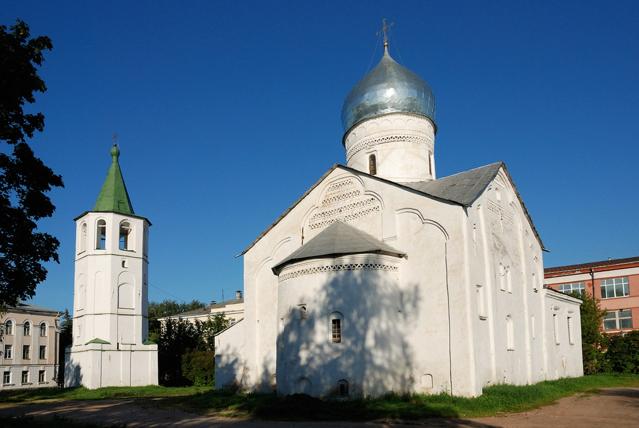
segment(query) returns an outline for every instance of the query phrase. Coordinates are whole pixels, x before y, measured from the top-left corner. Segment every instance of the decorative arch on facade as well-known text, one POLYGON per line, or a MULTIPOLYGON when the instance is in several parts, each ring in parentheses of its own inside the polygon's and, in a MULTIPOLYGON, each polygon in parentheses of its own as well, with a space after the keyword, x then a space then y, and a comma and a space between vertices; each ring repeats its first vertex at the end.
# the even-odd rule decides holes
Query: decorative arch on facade
POLYGON ((434 220, 426 218, 420 210, 413 208, 403 208, 396 210, 396 214, 410 214, 414 215, 419 218, 422 224, 428 224, 433 226, 439 230, 447 241, 451 238, 445 228, 441 224, 434 220))
POLYGON ((126 271, 119 274, 118 281, 117 295, 118 301, 118 309, 135 309, 136 296, 135 295, 135 280, 133 276, 130 272, 126 271))
POLYGON ((355 174, 342 174, 324 183, 313 207, 303 216, 302 227, 305 235, 304 242, 311 238, 335 222, 354 223, 365 224, 365 231, 374 236, 381 236, 382 216, 384 208, 383 200, 380 195, 365 188, 363 180, 355 174), (366 219, 365 223, 359 221, 366 219))
POLYGON ((87 297, 87 292, 85 278, 84 274, 80 274, 78 277, 78 293, 77 310, 81 310, 85 309, 86 305, 87 297))
POLYGON ((87 243, 87 223, 83 221, 80 226, 79 237, 79 253, 86 251, 87 243))

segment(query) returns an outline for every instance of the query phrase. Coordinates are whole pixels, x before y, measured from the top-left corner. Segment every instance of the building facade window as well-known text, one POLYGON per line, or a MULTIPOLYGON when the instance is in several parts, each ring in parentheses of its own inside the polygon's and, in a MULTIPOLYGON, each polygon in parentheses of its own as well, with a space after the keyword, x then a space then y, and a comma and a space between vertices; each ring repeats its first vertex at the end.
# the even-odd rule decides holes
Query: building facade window
POLYGON ((629 285, 627 277, 623 277, 619 278, 611 278, 605 279, 601 281, 601 297, 604 299, 609 298, 620 297, 624 297, 629 295, 629 285))
POLYGON ((337 389, 338 395, 344 397, 349 395, 349 384, 347 380, 343 379, 342 379, 338 381, 337 385, 337 389))
POLYGON ((7 359, 12 359, 13 357, 12 352, 13 350, 12 345, 8 344, 5 344, 4 349, 4 358, 7 359))
POLYGON ((8 385, 11 384, 11 372, 9 371, 4 371, 3 376, 3 383, 4 385, 8 385))
POLYGON ((580 295, 584 295, 585 286, 583 282, 578 282, 576 283, 572 283, 560 284, 559 287, 559 291, 566 294, 577 293, 580 295))
POLYGON ((5 323, 5 329, 4 334, 9 335, 13 335, 13 321, 9 320, 8 319, 5 323))
POLYGON ((46 337, 47 333, 47 328, 46 323, 42 322, 40 325, 40 337, 46 337))
POLYGON ((485 290, 481 284, 476 284, 477 295, 478 315, 481 320, 487 319, 486 303, 485 290))
POLYGON ((31 326, 30 321, 29 323, 28 321, 24 323, 23 328, 23 335, 26 336, 30 336, 31 326))
POLYGON ((39 359, 46 359, 46 346, 44 345, 40 345, 39 350, 39 359))
POLYGON ((632 328, 632 312, 629 308, 625 310, 610 311, 605 314, 603 322, 604 330, 615 330, 628 329, 632 328))
POLYGON ((30 346, 28 345, 23 345, 23 347, 22 358, 27 360, 30 359, 30 346))
POLYGON ((131 248, 130 243, 130 239, 131 227, 129 222, 121 222, 119 230, 119 250, 130 250, 131 248))
POLYGON ((370 156, 369 154, 369 173, 372 175, 376 175, 377 173, 376 156, 375 154, 371 154, 370 156))
POLYGON ((21 372, 21 382, 22 384, 26 384, 29 383, 29 371, 25 370, 21 372))
POLYGON ((44 370, 39 370, 38 375, 38 382, 41 383, 45 383, 46 381, 46 371, 44 370))
POLYGON ((106 242, 107 228, 105 220, 102 219, 97 222, 96 239, 96 249, 102 250, 106 249, 106 242))
POLYGON ((341 314, 337 312, 331 314, 330 320, 331 336, 331 341, 334 343, 342 343, 342 332, 343 324, 342 322, 343 318, 341 314))

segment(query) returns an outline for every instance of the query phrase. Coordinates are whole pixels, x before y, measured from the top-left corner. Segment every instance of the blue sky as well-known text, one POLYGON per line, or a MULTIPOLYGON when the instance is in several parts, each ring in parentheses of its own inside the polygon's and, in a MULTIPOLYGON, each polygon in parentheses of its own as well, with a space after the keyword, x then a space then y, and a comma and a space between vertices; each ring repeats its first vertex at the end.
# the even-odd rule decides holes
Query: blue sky
POLYGON ((35 303, 61 309, 72 308, 74 217, 93 206, 107 172, 112 133, 119 134, 122 169, 136 212, 152 220, 150 244, 150 300, 220 300, 242 287, 242 259, 234 257, 334 163, 344 163, 340 109, 348 90, 378 61, 382 51, 376 34, 383 16, 392 20, 391 51, 397 60, 429 81, 437 100, 436 162, 439 177, 500 160, 505 161, 547 247, 545 266, 639 255, 638 140, 636 128, 639 112, 639 1, 600 2, 500 1, 476 2, 389 1, 133 2, 36 2, 3 1, 0 23, 9 24, 19 17, 29 24, 34 35, 50 35, 54 46, 41 70, 49 91, 37 98, 35 109, 46 114, 46 131, 31 142, 37 154, 65 179, 65 188, 50 193, 58 210, 41 227, 60 238, 60 264, 49 264, 49 279, 38 287, 35 303))

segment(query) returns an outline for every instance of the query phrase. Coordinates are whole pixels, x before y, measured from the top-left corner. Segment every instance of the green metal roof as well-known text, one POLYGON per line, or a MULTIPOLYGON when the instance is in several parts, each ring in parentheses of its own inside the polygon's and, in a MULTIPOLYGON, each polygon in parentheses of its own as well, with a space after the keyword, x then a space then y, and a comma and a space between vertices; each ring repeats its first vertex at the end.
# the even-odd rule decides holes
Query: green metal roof
POLYGON ((110 152, 112 158, 112 162, 109 168, 106 179, 103 185, 97 200, 93 211, 106 212, 114 212, 122 214, 134 214, 133 208, 124 182, 118 160, 120 153, 118 146, 114 144, 110 152))

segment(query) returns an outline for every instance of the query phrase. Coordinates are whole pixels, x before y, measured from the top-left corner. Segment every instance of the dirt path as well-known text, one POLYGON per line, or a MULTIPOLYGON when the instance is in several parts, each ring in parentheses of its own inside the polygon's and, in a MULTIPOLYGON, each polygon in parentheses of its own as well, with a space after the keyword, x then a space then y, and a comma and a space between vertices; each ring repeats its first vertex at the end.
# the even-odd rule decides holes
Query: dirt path
POLYGON ((78 421, 109 426, 114 425, 125 425, 129 427, 162 427, 166 426, 183 427, 268 427, 272 428, 293 427, 331 428, 336 427, 391 427, 414 426, 483 428, 488 427, 521 427, 525 428, 540 427, 546 428, 557 427, 599 427, 603 426, 626 427, 639 427, 639 388, 615 388, 603 390, 600 394, 590 395, 581 395, 565 398, 555 404, 533 411, 505 416, 467 420, 457 419, 433 419, 405 423, 375 422, 362 423, 344 422, 282 422, 228 419, 193 414, 170 408, 142 407, 131 400, 75 401, 24 404, 0 404, 0 416, 19 415, 27 415, 39 418, 51 417, 57 415, 78 421))

